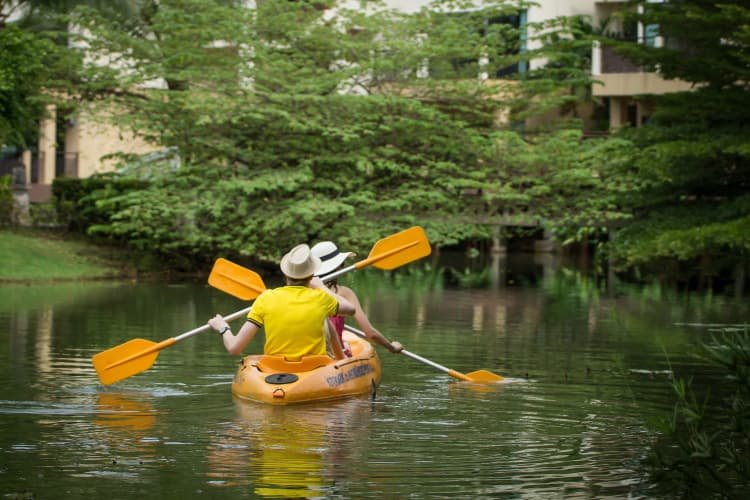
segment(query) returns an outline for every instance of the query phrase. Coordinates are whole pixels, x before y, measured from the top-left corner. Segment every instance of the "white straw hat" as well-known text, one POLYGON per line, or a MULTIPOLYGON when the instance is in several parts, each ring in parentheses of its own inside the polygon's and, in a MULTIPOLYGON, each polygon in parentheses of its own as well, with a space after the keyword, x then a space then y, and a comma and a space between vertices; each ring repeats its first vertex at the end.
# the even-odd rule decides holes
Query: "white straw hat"
POLYGON ((313 256, 318 257, 321 261, 321 265, 315 274, 319 276, 327 275, 341 266, 348 257, 356 255, 354 252, 340 252, 336 245, 330 241, 324 241, 316 244, 312 247, 311 252, 313 256))
POLYGON ((312 277, 321 265, 321 260, 317 257, 311 254, 310 247, 306 244, 300 244, 291 249, 288 253, 284 255, 280 263, 281 270, 285 276, 294 279, 302 279, 312 277))

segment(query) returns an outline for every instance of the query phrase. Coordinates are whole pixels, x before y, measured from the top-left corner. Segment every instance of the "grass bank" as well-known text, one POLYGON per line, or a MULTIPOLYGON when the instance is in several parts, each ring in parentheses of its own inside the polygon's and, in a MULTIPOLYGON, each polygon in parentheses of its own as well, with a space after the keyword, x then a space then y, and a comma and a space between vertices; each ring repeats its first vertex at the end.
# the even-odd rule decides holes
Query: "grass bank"
POLYGON ((34 230, 0 229, 0 281, 54 280, 70 280, 97 279, 123 276, 127 273, 122 264, 118 263, 111 250, 97 246, 83 240, 75 239, 58 232, 34 230))

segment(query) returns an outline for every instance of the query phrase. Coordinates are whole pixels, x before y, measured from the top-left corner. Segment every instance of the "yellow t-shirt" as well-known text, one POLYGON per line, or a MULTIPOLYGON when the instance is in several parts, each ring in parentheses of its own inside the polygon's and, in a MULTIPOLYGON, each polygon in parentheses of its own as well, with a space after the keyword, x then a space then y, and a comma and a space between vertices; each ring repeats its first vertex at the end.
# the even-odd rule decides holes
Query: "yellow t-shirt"
POLYGON ((264 291, 255 301, 247 316, 248 320, 265 329, 265 338, 264 353, 270 355, 282 355, 293 361, 305 355, 326 355, 326 341, 324 322, 327 317, 337 314, 338 308, 338 301, 323 290, 310 288, 303 286, 286 286, 264 291))

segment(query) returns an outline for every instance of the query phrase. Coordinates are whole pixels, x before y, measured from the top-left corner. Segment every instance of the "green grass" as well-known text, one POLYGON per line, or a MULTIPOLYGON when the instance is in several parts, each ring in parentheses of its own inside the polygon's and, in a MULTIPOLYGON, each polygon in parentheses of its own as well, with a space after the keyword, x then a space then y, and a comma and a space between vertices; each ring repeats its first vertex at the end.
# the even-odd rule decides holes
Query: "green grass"
POLYGON ((0 281, 47 280, 70 280, 89 279, 119 276, 123 274, 123 270, 118 268, 116 264, 109 260, 103 249, 85 242, 64 237, 58 233, 46 231, 0 229, 0 281))

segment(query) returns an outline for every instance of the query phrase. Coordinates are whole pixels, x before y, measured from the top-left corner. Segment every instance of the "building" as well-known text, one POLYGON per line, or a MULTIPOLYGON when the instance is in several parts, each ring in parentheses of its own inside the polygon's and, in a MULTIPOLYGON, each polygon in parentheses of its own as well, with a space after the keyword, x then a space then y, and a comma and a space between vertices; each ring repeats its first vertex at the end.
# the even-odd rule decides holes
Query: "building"
MULTIPOLYGON (((595 43, 592 49, 592 75, 602 84, 595 84, 592 89, 593 96, 601 98, 608 111, 610 131, 626 125, 637 127, 647 122, 653 111, 653 105, 648 96, 690 90, 690 83, 677 80, 666 80, 657 73, 645 71, 614 52, 611 48, 595 43)), ((606 31, 608 36, 659 47, 663 45, 663 38, 659 36, 655 26, 644 26, 640 24, 636 26, 628 27, 614 14, 628 8, 628 2, 621 0, 599 0, 594 2, 589 2, 592 6, 592 24, 596 26, 607 25, 606 31)))

